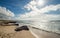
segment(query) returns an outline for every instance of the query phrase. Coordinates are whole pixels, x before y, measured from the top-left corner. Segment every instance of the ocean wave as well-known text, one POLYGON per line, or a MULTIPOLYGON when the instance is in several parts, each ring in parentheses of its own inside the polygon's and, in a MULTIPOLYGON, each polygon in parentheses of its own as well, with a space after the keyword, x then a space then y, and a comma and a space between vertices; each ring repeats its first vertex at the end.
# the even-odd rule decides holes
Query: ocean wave
POLYGON ((47 31, 51 31, 56 33, 60 33, 60 19, 59 21, 57 20, 54 21, 54 20, 50 21, 33 21, 35 22, 31 21, 23 21, 23 23, 19 22, 21 23, 19 24, 26 25, 37 28, 42 29, 47 31))

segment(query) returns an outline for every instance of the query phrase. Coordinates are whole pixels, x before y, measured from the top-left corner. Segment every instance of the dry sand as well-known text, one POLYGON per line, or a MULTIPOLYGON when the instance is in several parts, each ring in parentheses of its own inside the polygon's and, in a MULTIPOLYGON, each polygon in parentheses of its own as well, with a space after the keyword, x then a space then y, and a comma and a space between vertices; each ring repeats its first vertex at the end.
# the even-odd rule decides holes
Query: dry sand
POLYGON ((17 34, 13 37, 16 38, 36 38, 29 32, 31 31, 27 31, 23 30, 22 31, 15 33, 17 34))
POLYGON ((25 30, 19 31, 17 32, 13 30, 17 27, 15 26, 0 26, 0 38, 36 38, 30 33, 32 32, 25 30))

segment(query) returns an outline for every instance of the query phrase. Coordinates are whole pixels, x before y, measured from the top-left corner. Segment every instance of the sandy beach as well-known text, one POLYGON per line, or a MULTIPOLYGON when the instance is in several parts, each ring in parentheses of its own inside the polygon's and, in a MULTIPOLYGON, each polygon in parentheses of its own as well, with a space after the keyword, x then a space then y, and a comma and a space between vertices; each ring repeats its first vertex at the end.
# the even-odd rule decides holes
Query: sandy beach
POLYGON ((35 38, 31 33, 29 30, 24 30, 16 32, 14 29, 17 27, 15 26, 0 26, 0 38, 35 38))
MULTIPOLYGON (((30 27, 28 25, 29 30, 25 30, 15 31, 16 27, 17 26, 11 26, 13 25, 9 26, 1 26, 0 24, 0 38, 60 38, 60 35, 53 33, 44 31, 30 27)), ((24 28, 23 27, 23 29, 24 29, 24 28)))
POLYGON ((31 31, 27 31, 23 30, 24 31, 17 32, 15 36, 12 38, 36 38, 29 32, 31 31))

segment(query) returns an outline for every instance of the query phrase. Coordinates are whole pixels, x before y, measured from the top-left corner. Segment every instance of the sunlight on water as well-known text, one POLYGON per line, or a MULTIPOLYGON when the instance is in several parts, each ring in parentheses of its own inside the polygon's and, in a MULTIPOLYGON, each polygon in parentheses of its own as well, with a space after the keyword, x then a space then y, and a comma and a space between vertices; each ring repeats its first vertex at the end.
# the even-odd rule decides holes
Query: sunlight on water
POLYGON ((47 22, 36 22, 32 25, 30 26, 35 27, 41 29, 48 31, 57 32, 55 33, 60 33, 60 22, 56 21, 51 21, 47 22))
POLYGON ((41 21, 43 22, 39 21, 33 21, 35 22, 31 21, 24 21, 21 23, 20 21, 20 25, 29 25, 33 27, 35 27, 41 29, 48 31, 57 32, 55 33, 60 33, 60 21, 56 20, 58 21, 53 21, 55 20, 51 21, 41 21))

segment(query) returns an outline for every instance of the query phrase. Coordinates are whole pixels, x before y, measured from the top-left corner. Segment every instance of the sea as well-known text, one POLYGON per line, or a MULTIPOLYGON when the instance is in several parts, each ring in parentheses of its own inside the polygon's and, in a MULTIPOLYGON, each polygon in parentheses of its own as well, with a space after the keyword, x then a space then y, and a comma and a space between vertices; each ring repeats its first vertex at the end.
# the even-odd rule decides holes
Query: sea
POLYGON ((20 26, 26 25, 30 27, 34 27, 40 29, 47 31, 56 33, 60 34, 60 20, 56 20, 44 21, 35 21, 25 20, 21 20, 16 23, 19 23, 19 27, 20 26))

